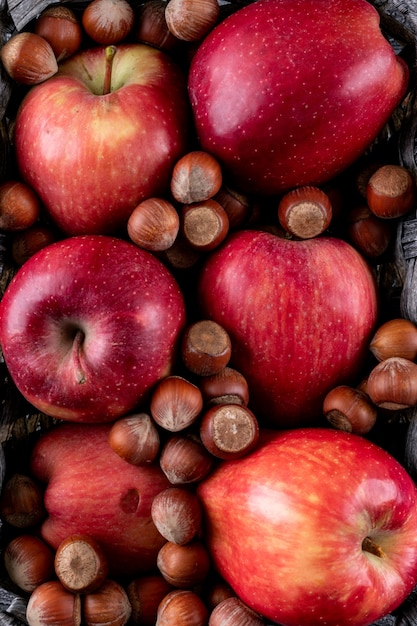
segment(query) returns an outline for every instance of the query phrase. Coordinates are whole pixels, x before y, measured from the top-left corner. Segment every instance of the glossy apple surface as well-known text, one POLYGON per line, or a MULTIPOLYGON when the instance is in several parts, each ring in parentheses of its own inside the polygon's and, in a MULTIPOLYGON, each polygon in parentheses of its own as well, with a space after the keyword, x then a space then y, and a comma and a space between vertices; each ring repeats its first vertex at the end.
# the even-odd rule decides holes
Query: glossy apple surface
POLYGON ((368 346, 378 315, 378 294, 373 275, 361 255, 341 239, 323 237, 302 241, 290 241, 269 233, 246 230, 234 233, 220 249, 211 254, 199 277, 198 296, 202 314, 223 326, 230 335, 232 346, 232 363, 246 378, 249 384, 249 402, 256 415, 276 426, 291 427, 310 424, 322 415, 322 404, 325 393, 338 384, 356 380, 368 352, 368 346))
POLYGON ((195 54, 189 73, 188 88, 200 145, 218 158, 235 185, 246 191, 264 194, 274 194, 305 184, 319 184, 334 177, 357 159, 378 134, 405 93, 409 72, 404 63, 396 58, 393 49, 381 32, 377 10, 367 0, 261 0, 250 4, 228 17, 209 34, 195 54))
POLYGON ((244 459, 222 463, 198 488, 205 516, 205 536, 215 566, 243 601, 269 619, 283 626, 366 626, 395 609, 410 594, 417 582, 417 490, 411 478, 392 456, 364 438, 332 429, 307 428, 280 432, 264 431, 261 446, 244 459))
POLYGON ((45 507, 48 515, 41 527, 41 536, 55 549, 66 538, 74 534, 84 534, 93 537, 105 551, 108 558, 111 574, 124 576, 155 569, 157 552, 165 542, 153 523, 150 514, 153 497, 170 485, 158 465, 135 466, 124 461, 113 451, 108 442, 111 425, 63 424, 42 435, 32 451, 30 465, 33 475, 45 484, 45 507))
POLYGON ((162 263, 149 253, 126 241, 108 236, 87 235, 70 237, 51 245, 32 256, 20 269, 7 289, 0 304, 0 341, 8 370, 21 394, 39 410, 58 418, 86 422, 109 421, 137 407, 154 384, 171 370, 176 353, 177 341, 185 322, 185 308, 183 296, 175 280, 162 263))
POLYGON ((110 92, 102 94, 106 78, 106 48, 98 46, 80 52, 61 64, 57 75, 32 89, 24 100, 16 117, 15 142, 18 167, 25 180, 35 189, 53 220, 67 234, 111 234, 124 228, 133 209, 144 198, 162 194, 166 191, 173 165, 186 149, 189 114, 185 78, 180 70, 165 53, 144 44, 125 44, 117 47, 112 63, 110 92))

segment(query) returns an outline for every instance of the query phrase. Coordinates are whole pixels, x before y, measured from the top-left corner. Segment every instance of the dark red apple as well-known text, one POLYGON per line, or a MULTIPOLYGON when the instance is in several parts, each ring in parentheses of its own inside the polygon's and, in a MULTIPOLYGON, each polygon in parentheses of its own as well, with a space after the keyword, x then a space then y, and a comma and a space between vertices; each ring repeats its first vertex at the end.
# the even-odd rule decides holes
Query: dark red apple
POLYGON ((184 73, 165 53, 144 44, 126 44, 115 47, 96 47, 81 51, 60 65, 58 75, 31 89, 16 115, 15 144, 18 167, 25 180, 35 189, 53 220, 66 234, 111 234, 125 227, 131 212, 142 199, 164 193, 168 188, 173 165, 186 150, 190 114, 184 73))
POLYGON ((165 542, 153 523, 151 516, 151 505, 154 497, 170 485, 157 463, 136 466, 126 462, 113 451, 108 441, 111 425, 63 424, 42 435, 34 447, 31 458, 31 471, 36 478, 45 483, 45 507, 48 515, 41 527, 41 535, 55 550, 65 538, 75 534, 85 534, 95 539, 104 550, 109 560, 109 574, 127 576, 155 569, 157 552, 165 542))
POLYGON ((417 583, 417 491, 415 485, 403 467, 389 454, 363 437, 332 429, 308 428, 279 432, 263 431, 260 448, 241 460, 223 462, 197 489, 203 507, 206 539, 214 565, 240 598, 253 609, 281 626, 367 626, 397 608, 409 595, 417 583))
POLYGON ((309 424, 321 417, 323 397, 334 385, 353 383, 363 367, 378 314, 378 294, 373 274, 362 256, 348 244, 340 239, 323 237, 302 241, 288 240, 269 233, 247 230, 232 234, 224 245, 209 257, 199 278, 198 293, 202 315, 219 323, 230 335, 232 346, 231 362, 248 380, 250 392, 250 405, 257 417, 280 427, 292 427, 309 424))
POLYGON ((397 58, 391 45, 381 32, 379 14, 367 0, 259 0, 239 10, 220 23, 206 38, 193 57, 188 84, 190 98, 200 145, 220 161, 237 186, 246 191, 264 194, 275 194, 287 189, 307 184, 319 184, 332 178, 356 160, 379 133, 405 94, 409 72, 404 62, 397 58))
POLYGON ((46 247, 34 255, 20 268, 6 291, 0 304, 0 342, 10 375, 23 396, 39 410, 54 417, 73 421, 96 422, 109 421, 138 407, 156 382, 170 372, 176 357, 178 340, 185 323, 185 306, 183 296, 173 276, 156 257, 125 240, 103 235, 73 236, 46 247))

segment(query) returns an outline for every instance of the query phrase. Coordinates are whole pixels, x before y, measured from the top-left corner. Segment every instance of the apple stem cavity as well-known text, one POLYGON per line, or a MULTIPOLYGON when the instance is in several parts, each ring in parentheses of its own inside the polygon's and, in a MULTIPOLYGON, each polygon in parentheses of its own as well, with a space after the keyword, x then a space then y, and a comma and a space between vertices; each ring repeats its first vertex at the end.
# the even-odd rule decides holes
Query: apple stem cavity
POLYGON ((379 545, 371 538, 367 536, 363 541, 362 544, 362 550, 374 555, 380 558, 385 558, 386 556, 385 552, 383 550, 380 545, 379 545))
POLYGON ((105 47, 105 61, 106 61, 104 78, 103 85, 103 96, 111 92, 111 85, 113 62, 114 58, 117 49, 115 45, 110 45, 105 47))
POLYGON ((78 384, 84 384, 86 381, 86 376, 81 364, 80 354, 85 335, 81 330, 77 330, 74 337, 73 344, 73 356, 75 365, 76 377, 78 384))

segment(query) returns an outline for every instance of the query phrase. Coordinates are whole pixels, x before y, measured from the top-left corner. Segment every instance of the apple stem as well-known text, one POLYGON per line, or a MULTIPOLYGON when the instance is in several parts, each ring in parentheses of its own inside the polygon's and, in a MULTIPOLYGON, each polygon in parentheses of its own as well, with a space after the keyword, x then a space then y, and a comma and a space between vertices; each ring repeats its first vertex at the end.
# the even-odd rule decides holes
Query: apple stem
POLYGON ((385 552, 383 550, 374 540, 369 537, 365 537, 365 538, 362 543, 362 550, 366 551, 376 556, 381 558, 385 558, 386 556, 385 552))
POLYGON ((112 70, 114 57, 116 53, 116 46, 110 45, 105 48, 105 61, 106 61, 104 78, 103 85, 103 95, 110 93, 111 89, 112 70))
POLYGON ((73 342, 73 356, 76 368, 76 379, 78 384, 84 384, 86 381, 86 376, 84 371, 81 365, 80 353, 82 348, 82 346, 84 339, 84 334, 81 330, 77 330, 73 342))

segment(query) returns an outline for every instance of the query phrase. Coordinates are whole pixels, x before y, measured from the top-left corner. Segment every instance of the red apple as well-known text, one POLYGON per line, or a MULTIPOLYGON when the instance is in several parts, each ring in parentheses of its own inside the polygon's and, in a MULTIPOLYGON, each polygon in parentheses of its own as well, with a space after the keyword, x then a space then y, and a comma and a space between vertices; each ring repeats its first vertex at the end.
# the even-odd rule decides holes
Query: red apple
POLYGON ((332 178, 356 160, 376 137, 405 94, 409 72, 403 61, 397 58, 392 47, 380 30, 379 16, 375 8, 365 0, 259 0, 230 15, 210 33, 194 55, 189 74, 188 88, 200 145, 219 160, 236 185, 246 191, 264 194, 275 194, 287 189, 307 184, 319 184, 332 178))
POLYGON ((291 427, 310 424, 322 415, 322 404, 325 394, 336 385, 352 383, 361 372, 378 315, 377 288, 371 271, 361 255, 348 244, 340 239, 323 237, 302 241, 288 240, 269 233, 246 230, 232 234, 224 245, 209 257, 199 278, 199 301, 203 315, 219 323, 230 335, 232 346, 231 364, 247 378, 250 391, 250 404, 257 416, 277 426, 291 427))
POLYGON ((8 287, 0 304, 0 342, 8 369, 21 394, 40 411, 61 419, 90 422, 111 420, 138 407, 158 380, 170 372, 176 356, 178 339, 185 323, 185 308, 183 296, 174 278, 161 262, 149 253, 124 240, 102 235, 86 235, 71 237, 50 245, 34 255, 21 267, 8 287))
POLYGON ((168 187, 173 165, 186 149, 189 114, 185 77, 182 72, 165 53, 144 44, 127 44, 116 47, 96 47, 81 51, 61 64, 57 75, 32 89, 24 100, 17 114, 15 132, 15 146, 18 166, 23 177, 37 192, 54 222, 67 234, 113 234, 115 230, 124 228, 132 211, 140 201, 147 197, 163 194, 168 187), (115 50, 114 58, 106 58, 115 50))
POLYGON ((362 437, 333 429, 308 428, 277 432, 264 431, 262 443, 257 450, 241 460, 223 462, 197 489, 204 511, 205 537, 215 566, 241 599, 257 612, 283 626, 366 626, 392 611, 404 601, 417 583, 417 489, 403 467, 388 453, 362 437))
POLYGON ((165 541, 152 522, 151 505, 154 497, 170 485, 157 464, 134 466, 121 459, 111 448, 108 439, 111 426, 106 424, 92 425, 67 423, 54 428, 40 437, 33 450, 30 463, 31 471, 36 478, 45 483, 45 507, 48 515, 41 527, 41 537, 55 549, 66 538, 75 534, 84 534, 93 537, 104 550, 109 560, 109 574, 126 576, 155 569, 157 553, 165 541))

